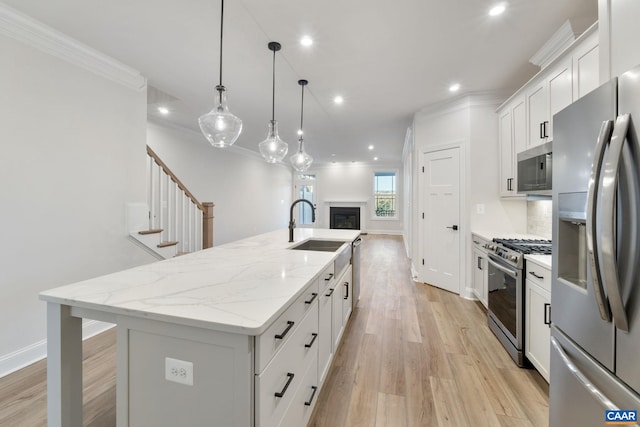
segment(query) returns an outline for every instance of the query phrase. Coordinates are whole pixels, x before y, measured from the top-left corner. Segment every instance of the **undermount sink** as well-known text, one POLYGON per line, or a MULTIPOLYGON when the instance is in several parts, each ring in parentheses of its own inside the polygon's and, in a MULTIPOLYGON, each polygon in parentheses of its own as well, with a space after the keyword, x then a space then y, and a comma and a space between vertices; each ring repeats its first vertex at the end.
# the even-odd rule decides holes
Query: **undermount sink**
POLYGON ((297 250, 322 251, 330 252, 334 252, 338 250, 345 242, 341 241, 317 240, 309 240, 288 249, 297 250))

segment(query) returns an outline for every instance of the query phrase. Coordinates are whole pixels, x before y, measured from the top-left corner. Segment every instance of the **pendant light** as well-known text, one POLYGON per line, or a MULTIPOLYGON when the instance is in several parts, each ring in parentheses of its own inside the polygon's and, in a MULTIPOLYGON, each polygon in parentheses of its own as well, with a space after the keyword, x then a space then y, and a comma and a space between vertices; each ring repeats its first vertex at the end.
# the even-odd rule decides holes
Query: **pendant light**
POLYGON ((259 150, 265 160, 270 163, 278 163, 282 161, 288 152, 288 144, 281 140, 278 134, 278 124, 275 118, 275 60, 276 52, 282 48, 279 42, 269 42, 268 47, 273 53, 273 64, 272 73, 273 77, 272 82, 272 117, 268 126, 268 134, 266 139, 259 143, 259 150))
POLYGON ((313 158, 309 154, 305 152, 303 144, 304 143, 303 136, 303 121, 304 99, 304 89, 308 82, 308 81, 303 79, 298 81, 298 83, 302 89, 301 112, 301 123, 299 132, 300 136, 299 141, 298 150, 295 154, 290 157, 290 160, 294 169, 299 172, 303 172, 307 170, 313 162, 313 158))
POLYGON ((218 93, 216 99, 216 103, 213 109, 208 113, 201 116, 198 120, 201 131, 212 146, 220 148, 228 147, 234 144, 242 130, 242 120, 229 112, 226 99, 226 89, 222 83, 223 26, 224 4, 224 0, 221 0, 220 33, 220 40, 219 83, 215 88, 218 93))

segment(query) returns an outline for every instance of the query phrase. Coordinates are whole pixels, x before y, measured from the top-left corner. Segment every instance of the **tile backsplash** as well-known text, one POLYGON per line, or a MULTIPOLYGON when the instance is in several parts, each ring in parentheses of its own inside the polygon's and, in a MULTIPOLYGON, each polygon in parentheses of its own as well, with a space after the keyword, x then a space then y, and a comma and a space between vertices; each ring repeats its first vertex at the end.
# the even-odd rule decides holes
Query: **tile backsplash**
POLYGON ((547 239, 552 239, 552 200, 536 200, 534 201, 527 201, 527 233, 538 235, 547 239))

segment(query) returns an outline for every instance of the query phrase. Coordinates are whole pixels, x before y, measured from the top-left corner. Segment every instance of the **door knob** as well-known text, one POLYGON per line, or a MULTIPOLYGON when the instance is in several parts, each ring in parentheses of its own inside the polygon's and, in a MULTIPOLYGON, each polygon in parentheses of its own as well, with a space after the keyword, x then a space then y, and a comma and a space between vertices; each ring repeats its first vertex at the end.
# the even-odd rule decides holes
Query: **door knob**
POLYGON ((458 230, 458 226, 456 225, 452 225, 454 226, 449 226, 445 227, 451 229, 455 231, 458 230))

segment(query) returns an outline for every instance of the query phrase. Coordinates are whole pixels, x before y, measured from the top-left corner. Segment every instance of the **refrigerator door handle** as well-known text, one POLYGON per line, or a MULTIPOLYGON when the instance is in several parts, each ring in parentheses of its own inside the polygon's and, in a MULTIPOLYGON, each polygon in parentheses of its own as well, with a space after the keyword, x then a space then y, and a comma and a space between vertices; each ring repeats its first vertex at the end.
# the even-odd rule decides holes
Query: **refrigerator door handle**
POLYGON ((607 410, 619 410, 619 408, 596 387, 578 368, 570 359, 555 337, 552 336, 550 340, 553 347, 557 352, 565 366, 576 378, 583 387, 607 410))
POLYGON ((596 234, 597 215, 598 189, 605 152, 607 146, 610 140, 613 129, 613 120, 603 121, 600 131, 595 149, 588 189, 586 228, 586 235, 587 255, 592 277, 595 299, 602 319, 606 321, 611 321, 611 315, 604 290, 600 269, 599 251, 597 250, 595 238, 596 234))
POLYGON ((623 145, 626 138, 629 122, 629 113, 617 117, 609 147, 609 151, 605 165, 603 179, 602 212, 603 216, 602 225, 602 242, 601 246, 603 259, 603 278, 606 285, 609 302, 616 327, 624 332, 629 330, 628 322, 624 305, 622 300, 616 258, 616 199, 618 175, 623 145))

